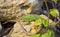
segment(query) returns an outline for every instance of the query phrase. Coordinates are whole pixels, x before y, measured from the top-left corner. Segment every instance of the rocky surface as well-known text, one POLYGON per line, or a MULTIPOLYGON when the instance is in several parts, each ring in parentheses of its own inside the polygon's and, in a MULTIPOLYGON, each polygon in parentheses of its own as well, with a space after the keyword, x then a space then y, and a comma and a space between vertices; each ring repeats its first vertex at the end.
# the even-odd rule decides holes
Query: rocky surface
MULTIPOLYGON (((16 20, 16 18, 18 18, 22 15, 26 15, 31 13, 35 13, 40 14, 41 10, 41 8, 43 1, 41 0, 0 0, 0 21, 7 21, 12 20, 16 20)), ((12 34, 11 33, 11 37, 25 37, 23 36, 28 37, 30 37, 24 33, 22 29, 20 29, 20 27, 18 23, 17 22, 14 26, 14 30, 12 34)), ((30 31, 28 29, 30 29, 26 27, 30 27, 28 26, 24 27, 27 28, 28 31, 30 31)), ((0 27, 0 31, 2 28, 3 27, 0 27)), ((17 19, 17 21, 18 21, 18 20, 17 19)))
POLYGON ((15 23, 14 28, 12 29, 14 29, 11 35, 9 36, 12 37, 29 37, 23 30, 20 25, 19 23, 15 23))
POLYGON ((43 2, 41 1, 43 0, 38 1, 40 0, 1 0, 0 3, 0 19, 3 20, 9 20, 13 18, 14 20, 16 16, 17 17, 21 16, 21 14, 25 14, 26 15, 32 13, 30 12, 40 14, 37 12, 41 12, 41 7, 43 2))

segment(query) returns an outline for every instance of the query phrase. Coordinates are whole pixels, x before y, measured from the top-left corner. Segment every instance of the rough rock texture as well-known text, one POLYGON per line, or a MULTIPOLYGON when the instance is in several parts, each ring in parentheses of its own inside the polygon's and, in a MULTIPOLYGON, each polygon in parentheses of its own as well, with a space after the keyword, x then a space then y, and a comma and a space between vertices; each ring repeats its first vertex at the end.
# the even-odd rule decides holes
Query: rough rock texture
POLYGON ((13 29, 14 29, 10 37, 29 37, 21 28, 20 24, 18 23, 15 24, 13 29))
MULTIPOLYGON (((9 21, 9 20, 16 20, 16 18, 19 18, 21 15, 26 15, 31 13, 36 13, 36 14, 39 14, 42 13, 42 10, 41 7, 43 4, 42 4, 43 3, 43 0, 0 0, 0 21, 9 21)), ((21 30, 18 24, 16 24, 16 27, 14 26, 14 30, 13 33, 11 34, 11 37, 24 37, 25 36, 28 37, 28 36, 26 36, 26 34, 23 31, 22 34, 21 34, 22 29, 21 30), (17 27, 17 28, 16 28, 17 27), (20 35, 21 34, 21 35, 20 35), (12 36, 13 35, 13 36, 12 36)), ((18 20, 17 20, 18 21, 18 20)))
POLYGON ((0 19, 3 20, 9 20, 13 18, 14 20, 16 16, 17 17, 21 16, 21 14, 25 14, 26 15, 30 13, 35 13, 39 14, 39 11, 41 14, 41 8, 43 1, 41 0, 0 0, 0 19))
POLYGON ((37 33, 41 30, 42 26, 37 27, 32 23, 29 25, 25 25, 21 24, 18 22, 14 24, 13 31, 12 32, 10 31, 9 35, 10 33, 10 37, 31 37, 29 36, 37 33), (32 29, 33 29, 33 30, 32 31, 32 29))

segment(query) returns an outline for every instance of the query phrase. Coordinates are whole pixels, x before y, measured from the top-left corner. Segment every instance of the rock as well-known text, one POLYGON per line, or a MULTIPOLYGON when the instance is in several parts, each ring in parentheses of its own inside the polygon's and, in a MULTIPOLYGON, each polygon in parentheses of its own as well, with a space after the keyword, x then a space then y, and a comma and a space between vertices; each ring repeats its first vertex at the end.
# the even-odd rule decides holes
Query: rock
POLYGON ((3 3, 4 1, 5 0, 0 0, 0 3, 3 3))
POLYGON ((32 25, 27 25, 23 27, 25 28, 27 32, 30 32, 32 25))
MULTIPOLYGON (((11 19, 12 21, 12 18, 16 20, 15 18, 19 17, 20 16, 22 15, 20 14, 25 14, 26 15, 32 13, 40 14, 40 13, 42 10, 41 9, 43 1, 42 0, 38 1, 40 0, 11 0, 7 1, 9 0, 4 0, 5 1, 3 3, 0 3, 0 19, 3 20, 10 20, 11 19)), ((3 0, 0 1, 1 2, 3 1, 3 0)))
POLYGON ((24 32, 21 28, 19 23, 15 23, 14 25, 14 29, 11 35, 11 37, 30 37, 25 33, 24 32))

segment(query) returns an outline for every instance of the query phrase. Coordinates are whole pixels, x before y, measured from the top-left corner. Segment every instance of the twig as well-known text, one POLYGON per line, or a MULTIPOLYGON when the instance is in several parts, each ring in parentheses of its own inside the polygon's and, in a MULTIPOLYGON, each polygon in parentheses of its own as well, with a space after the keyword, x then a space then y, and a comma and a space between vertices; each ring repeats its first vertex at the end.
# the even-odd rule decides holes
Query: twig
MULTIPOLYGON (((50 14, 49 9, 47 4, 47 0, 44 0, 48 13, 48 21, 49 21, 50 14)), ((50 22, 48 22, 48 23, 49 23, 50 22)))
POLYGON ((7 36, 8 37, 10 37, 14 29, 13 27, 7 36))
POLYGON ((31 32, 27 32, 26 30, 20 22, 20 26, 27 35, 30 35, 38 33, 42 28, 42 26, 39 26, 36 32, 32 33, 31 32))

